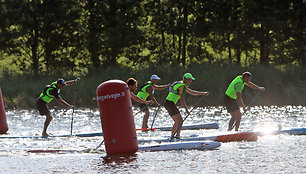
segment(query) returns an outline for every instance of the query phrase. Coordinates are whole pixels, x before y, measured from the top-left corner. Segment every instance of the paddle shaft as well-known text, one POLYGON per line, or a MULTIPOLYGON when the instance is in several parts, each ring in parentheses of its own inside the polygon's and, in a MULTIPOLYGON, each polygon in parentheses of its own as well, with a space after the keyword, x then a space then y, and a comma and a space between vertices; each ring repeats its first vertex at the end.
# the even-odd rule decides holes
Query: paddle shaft
POLYGON ((160 108, 160 105, 156 110, 154 114, 153 120, 151 126, 151 131, 153 129, 153 125, 158 112, 160 108))
MULTIPOLYGON (((153 120, 151 126, 151 130, 153 130, 153 125, 155 121, 155 119, 159 110, 161 106, 159 106, 156 111, 154 115, 153 120)), ((162 102, 162 105, 165 103, 166 99, 162 102)), ((168 91, 166 91, 166 94, 168 94, 168 91)))
POLYGON ((148 105, 147 105, 144 107, 134 115, 134 117, 144 110, 144 109, 148 108, 148 105))
MULTIPOLYGON (((246 106, 249 107, 255 100, 262 92, 261 90, 260 92, 258 92, 255 96, 254 98, 253 96, 253 98, 249 104, 246 106)), ((236 125, 237 123, 236 120, 231 129, 232 130, 236 125)), ((247 113, 245 111, 241 116, 247 113)))
POLYGON ((104 142, 104 140, 94 149, 95 150, 96 150, 101 147, 104 142))
POLYGON ((77 95, 77 91, 78 81, 76 81, 75 91, 73 103, 73 108, 71 122, 71 130, 70 134, 72 135, 73 128, 74 114, 75 107, 77 95))
POLYGON ((186 120, 193 110, 197 108, 204 98, 204 96, 202 96, 196 104, 190 111, 189 114, 187 114, 185 118, 183 120, 181 124, 179 124, 176 130, 172 136, 171 137, 169 141, 171 142, 175 135, 175 133, 176 135, 178 131, 182 126, 184 121, 186 120))

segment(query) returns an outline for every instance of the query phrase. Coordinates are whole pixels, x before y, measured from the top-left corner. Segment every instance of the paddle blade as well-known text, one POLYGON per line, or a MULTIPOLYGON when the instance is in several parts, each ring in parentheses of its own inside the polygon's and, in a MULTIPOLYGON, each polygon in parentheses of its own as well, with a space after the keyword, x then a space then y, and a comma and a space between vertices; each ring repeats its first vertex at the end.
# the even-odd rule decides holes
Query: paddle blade
POLYGON ((151 128, 153 129, 147 128, 139 128, 141 129, 136 129, 136 131, 149 131, 149 130, 153 131, 157 128, 151 128))

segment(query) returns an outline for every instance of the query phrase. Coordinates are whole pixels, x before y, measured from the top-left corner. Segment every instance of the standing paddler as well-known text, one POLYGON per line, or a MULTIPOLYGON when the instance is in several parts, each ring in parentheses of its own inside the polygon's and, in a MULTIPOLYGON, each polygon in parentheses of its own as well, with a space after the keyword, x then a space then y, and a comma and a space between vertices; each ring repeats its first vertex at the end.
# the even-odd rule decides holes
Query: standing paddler
POLYGON ((235 131, 238 131, 240 124, 242 114, 241 114, 240 110, 239 105, 243 108, 245 114, 246 110, 247 111, 242 98, 242 92, 245 85, 257 90, 264 91, 265 89, 264 87, 260 87, 255 84, 251 82, 252 74, 249 72, 244 72, 243 74, 238 76, 231 82, 226 91, 224 97, 224 103, 227 110, 231 115, 231 119, 230 119, 228 127, 228 131, 232 131, 234 123, 235 123, 235 131))
MULTIPOLYGON (((154 93, 155 89, 160 90, 162 90, 169 87, 170 85, 171 84, 161 85, 157 85, 157 84, 160 79, 157 75, 152 75, 149 81, 140 87, 140 91, 137 94, 138 97, 144 100, 147 100, 148 97, 152 100, 154 104, 155 104, 159 107, 161 106, 156 99, 155 100, 154 93)), ((142 111, 146 113, 145 114, 143 118, 142 129, 144 129, 148 128, 149 111, 148 107, 146 104, 142 103, 139 106, 142 111)))
POLYGON ((49 103, 55 98, 59 102, 63 105, 69 107, 73 108, 73 105, 71 105, 64 100, 63 100, 59 94, 61 89, 65 86, 68 86, 77 82, 81 79, 79 78, 78 78, 74 80, 66 81, 65 83, 64 79, 61 78, 56 81, 46 86, 44 90, 40 95, 37 100, 36 103, 37 108, 40 114, 41 115, 45 115, 46 117, 46 119, 44 123, 44 127, 43 129, 42 136, 49 136, 47 133, 47 129, 50 123, 53 118, 48 106, 46 105, 49 103))
POLYGON ((190 89, 189 86, 191 84, 192 80, 196 80, 195 79, 190 73, 185 73, 182 81, 177 81, 172 84, 169 89, 169 93, 164 104, 164 106, 175 123, 174 124, 172 128, 172 130, 171 137, 178 138, 180 138, 180 132, 182 128, 183 119, 176 105, 176 104, 180 98, 180 100, 181 105, 185 108, 187 114, 189 115, 190 113, 186 104, 185 97, 185 92, 188 92, 187 93, 195 96, 200 95, 204 95, 208 96, 210 94, 207 92, 203 92, 190 89), (176 136, 174 135, 176 132, 176 136))

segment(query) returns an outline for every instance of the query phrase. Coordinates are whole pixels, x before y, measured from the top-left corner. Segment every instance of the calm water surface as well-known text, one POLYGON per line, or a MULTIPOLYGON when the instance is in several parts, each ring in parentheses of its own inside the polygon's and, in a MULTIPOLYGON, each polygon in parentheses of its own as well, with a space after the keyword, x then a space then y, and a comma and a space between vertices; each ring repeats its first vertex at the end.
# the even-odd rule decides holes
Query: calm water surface
MULTIPOLYGON (((27 153, 27 150, 48 149, 64 149, 83 150, 94 149, 104 138, 96 137, 82 138, 78 137, 23 139, 0 139, 0 173, 8 174, 19 173, 132 173, 221 173, 306 173, 306 137, 289 135, 269 135, 260 137, 257 142, 242 142, 222 143, 221 147, 216 150, 207 151, 195 150, 188 150, 157 152, 139 152, 132 156, 113 158, 106 158, 105 152, 91 153, 27 153)), ((240 131, 267 131, 277 130, 280 125, 284 129, 306 127, 306 106, 291 106, 279 107, 273 106, 271 107, 252 107, 247 115, 243 115, 240 131)), ((223 107, 207 107, 195 110, 186 120, 184 124, 193 124, 217 122, 221 128, 217 130, 195 130, 183 131, 180 135, 185 137, 198 135, 203 136, 212 136, 225 133, 227 129, 227 125, 230 118, 223 107)), ((39 116, 36 110, 16 110, 7 112, 9 130, 8 134, 3 136, 40 136, 42 130, 45 117, 39 116)), ((97 110, 81 109, 74 114, 74 133, 89 133, 101 131, 99 112, 97 110)), ((70 127, 72 110, 53 110, 54 118, 49 127, 49 132, 55 135, 70 134, 70 127)), ((159 113, 155 122, 154 126, 171 126, 173 122, 163 108, 159 113)), ((146 133, 137 132, 139 140, 148 137, 164 138, 170 136, 170 132, 155 131, 146 133)), ((136 128, 140 128, 143 115, 139 114, 135 117, 136 128)), ((134 113, 138 112, 138 108, 134 108, 134 113)), ((157 108, 151 108, 152 114, 157 108)), ((104 149, 103 145, 100 149, 104 149)))

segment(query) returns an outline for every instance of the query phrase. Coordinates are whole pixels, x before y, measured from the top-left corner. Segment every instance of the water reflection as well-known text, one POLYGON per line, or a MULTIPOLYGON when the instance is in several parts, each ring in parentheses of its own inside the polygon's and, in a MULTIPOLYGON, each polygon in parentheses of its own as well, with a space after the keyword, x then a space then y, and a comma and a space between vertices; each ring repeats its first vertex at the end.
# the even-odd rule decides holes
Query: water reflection
MULTIPOLYGON (((161 173, 305 173, 306 145, 305 135, 297 136, 283 134, 281 135, 272 135, 260 136, 257 142, 243 142, 223 143, 218 150, 210 151, 187 150, 179 151, 153 152, 140 152, 136 155, 114 156, 105 156, 105 151, 98 153, 91 152, 58 154, 39 154, 25 153, 29 150, 43 149, 60 150, 74 150, 81 151, 85 149, 94 149, 101 141, 101 137, 56 137, 32 139, 0 139, 0 163, 1 173, 104 173, 138 173, 142 174, 161 173)), ((260 131, 267 132, 306 127, 306 106, 254 106, 242 118, 241 131, 260 131)), ((212 136, 227 133, 228 122, 230 117, 224 107, 205 107, 196 109, 184 123, 186 125, 218 122, 219 126, 218 130, 184 130, 181 135, 187 137, 196 136, 212 136)), ((0 135, 0 137, 7 136, 31 136, 40 135, 45 117, 39 116, 36 110, 13 110, 7 112, 9 131, 7 135, 0 135)), ((92 133, 101 131, 101 125, 98 110, 82 109, 75 111, 74 120, 74 133, 92 133)), ((71 127, 71 110, 54 110, 54 119, 49 128, 54 135, 63 135, 70 134, 71 127)), ((154 126, 158 127, 165 126, 173 126, 173 121, 163 107, 154 121, 154 126)), ((146 133, 137 132, 138 139, 163 139, 170 136, 170 131, 151 131, 146 133)), ((142 127, 143 112, 135 117, 136 128, 142 127)), ((134 113, 138 112, 140 108, 134 108, 134 113)), ((154 113, 155 108, 149 108, 154 113)), ((182 116, 186 114, 183 109, 182 116)), ((154 119, 150 117, 149 123, 154 119)))
POLYGON ((101 159, 97 162, 97 166, 96 170, 100 173, 104 173, 108 172, 113 173, 117 172, 124 173, 129 173, 132 171, 133 171, 138 168, 139 165, 138 165, 136 161, 137 159, 137 154, 124 154, 120 155, 109 155, 99 158, 101 159))
POLYGON ((119 165, 122 164, 126 164, 131 162, 137 159, 137 154, 124 154, 122 155, 108 155, 104 157, 102 157, 103 159, 103 163, 106 164, 111 163, 115 163, 119 165))

